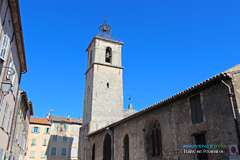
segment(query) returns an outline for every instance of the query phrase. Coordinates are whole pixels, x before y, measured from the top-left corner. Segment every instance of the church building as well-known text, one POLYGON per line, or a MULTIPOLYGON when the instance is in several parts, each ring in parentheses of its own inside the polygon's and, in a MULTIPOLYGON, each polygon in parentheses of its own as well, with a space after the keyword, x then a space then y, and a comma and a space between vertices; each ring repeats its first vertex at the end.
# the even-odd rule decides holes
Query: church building
POLYGON ((240 64, 239 64, 204 81, 170 97, 148 107, 138 112, 132 109, 131 104, 126 111, 123 107, 123 84, 122 80, 123 68, 121 61, 121 50, 123 43, 121 39, 111 36, 111 28, 104 19, 104 23, 100 26, 98 35, 94 36, 87 49, 88 55, 88 64, 86 73, 86 77, 83 118, 83 124, 80 129, 79 154, 79 159, 84 160, 178 160, 205 160, 226 159, 239 155, 237 147, 236 155, 229 154, 229 145, 238 146, 240 141, 239 130, 240 116, 239 118, 240 104, 240 64), (193 147, 200 145, 204 147, 193 147), (218 152, 216 155, 212 152, 218 152), (210 145, 214 145, 211 149, 210 145))

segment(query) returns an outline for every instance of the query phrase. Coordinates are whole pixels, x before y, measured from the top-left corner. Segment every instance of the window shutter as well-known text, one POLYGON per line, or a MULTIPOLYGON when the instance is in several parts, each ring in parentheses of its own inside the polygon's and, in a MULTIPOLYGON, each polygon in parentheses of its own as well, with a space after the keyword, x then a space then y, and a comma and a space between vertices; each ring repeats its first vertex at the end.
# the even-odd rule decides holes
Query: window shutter
POLYGON ((44 133, 47 133, 47 129, 46 127, 44 133))
POLYGON ((12 69, 11 69, 13 66, 13 59, 10 57, 8 65, 9 68, 7 70, 7 77, 6 75, 7 79, 10 79, 10 77, 12 73, 12 69))
POLYGON ((32 127, 31 131, 33 134, 34 130, 34 127, 32 127))
POLYGON ((4 35, 1 48, 0 53, 0 58, 5 61, 7 56, 6 56, 9 44, 10 40, 8 36, 6 35, 4 35))
POLYGON ((51 133, 51 128, 49 128, 49 133, 51 133))
POLYGON ((40 133, 40 127, 38 127, 38 133, 40 133))

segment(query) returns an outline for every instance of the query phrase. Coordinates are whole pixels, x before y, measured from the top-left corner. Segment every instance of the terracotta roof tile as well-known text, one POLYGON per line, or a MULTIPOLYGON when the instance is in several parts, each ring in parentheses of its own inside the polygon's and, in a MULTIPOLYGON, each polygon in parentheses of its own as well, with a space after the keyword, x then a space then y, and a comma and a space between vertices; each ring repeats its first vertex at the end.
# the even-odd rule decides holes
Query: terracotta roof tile
POLYGON ((54 116, 50 116, 50 120, 52 120, 54 122, 60 122, 71 123, 78 124, 82 124, 82 119, 72 118, 64 117, 54 116))
POLYGON ((38 124, 42 124, 51 125, 51 124, 46 118, 38 117, 30 117, 30 123, 38 124))

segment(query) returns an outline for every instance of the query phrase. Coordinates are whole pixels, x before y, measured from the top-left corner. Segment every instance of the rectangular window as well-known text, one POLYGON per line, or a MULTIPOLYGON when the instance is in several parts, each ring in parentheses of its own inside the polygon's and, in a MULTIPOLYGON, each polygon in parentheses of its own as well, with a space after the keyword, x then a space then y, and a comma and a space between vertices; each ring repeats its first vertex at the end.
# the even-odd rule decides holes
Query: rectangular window
POLYGON ((9 106, 7 102, 6 105, 4 113, 2 123, 3 128, 4 127, 7 114, 8 108, 9 106))
POLYGON ((203 122, 203 117, 201 104, 200 95, 199 93, 198 95, 196 95, 190 98, 190 105, 191 109, 192 123, 194 124, 198 123, 203 122))
POLYGON ((0 58, 5 61, 7 53, 7 52, 9 45, 10 40, 8 36, 6 35, 4 35, 1 47, 0 54, 0 58))
POLYGON ((43 142, 43 146, 47 146, 47 144, 48 140, 46 139, 44 139, 43 142))
POLYGON ((64 123, 63 126, 63 131, 68 131, 69 129, 69 124, 64 123))
POLYGON ((77 142, 77 136, 73 136, 72 139, 73 137, 73 144, 76 144, 77 142))
POLYGON ((35 139, 34 137, 32 140, 32 145, 36 145, 37 141, 36 137, 35 139))
POLYGON ((40 133, 40 128, 38 127, 32 127, 32 132, 35 133, 40 133))
POLYGON ((0 102, 0 112, 2 107, 4 96, 4 95, 5 94, 1 93, 0 102))
POLYGON ((71 153, 71 157, 76 157, 77 156, 76 152, 76 148, 72 148, 71 153))
POLYGON ((45 132, 43 133, 48 134, 50 133, 50 128, 45 128, 45 132))
POLYGON ((67 135, 63 135, 62 140, 63 142, 67 142, 68 140, 68 139, 67 135))
POLYGON ((57 147, 51 147, 51 150, 50 155, 52 156, 56 156, 57 154, 57 147))
POLYGON ((10 111, 9 119, 8 120, 7 130, 9 133, 9 130, 11 123, 12 111, 10 111))
POLYGON ((52 141, 58 141, 58 135, 52 135, 52 141))
POLYGON ((35 156, 35 151, 31 151, 30 154, 30 158, 34 158, 35 156))
POLYGON ((58 130, 59 126, 59 123, 54 123, 54 130, 58 130))
MULTIPOLYGON (((194 144, 197 145, 206 145, 205 134, 201 134, 194 136, 194 144)), ((203 152, 204 149, 202 148, 197 148, 197 150, 198 152, 195 153, 199 160, 208 160, 208 154, 203 152), (200 150, 202 151, 199 152, 199 150, 200 150)))
POLYGON ((74 132, 78 132, 78 125, 73 125, 72 129, 73 131, 74 132))
POLYGON ((46 158, 46 152, 44 151, 42 151, 41 156, 41 158, 46 158))
POLYGON ((67 155, 67 148, 66 147, 62 147, 61 150, 61 157, 66 157, 67 155))
POLYGON ((1 147, 0 152, 0 160, 2 160, 3 154, 3 149, 1 147))

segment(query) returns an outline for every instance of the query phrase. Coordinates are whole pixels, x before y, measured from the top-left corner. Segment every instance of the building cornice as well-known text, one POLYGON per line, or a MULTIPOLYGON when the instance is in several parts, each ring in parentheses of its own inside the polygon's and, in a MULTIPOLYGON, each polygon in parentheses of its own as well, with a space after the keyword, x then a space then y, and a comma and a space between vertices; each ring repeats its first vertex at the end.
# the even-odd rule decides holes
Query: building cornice
POLYGON ((118 66, 114 66, 107 64, 97 62, 93 62, 90 66, 85 73, 85 76, 94 65, 95 64, 109 67, 121 69, 124 69, 124 67, 120 66, 122 67, 118 66))
POLYGON ((12 19, 13 27, 14 27, 14 31, 17 47, 20 63, 20 68, 22 73, 26 73, 27 71, 26 59, 25 52, 23 36, 21 20, 20 14, 19 1, 17 0, 8 0, 10 11, 12 19))
POLYGON ((114 43, 122 45, 125 43, 117 41, 111 39, 103 38, 98 36, 94 36, 92 40, 88 46, 86 50, 87 52, 89 50, 90 46, 91 46, 95 39, 99 39, 105 41, 114 43))

